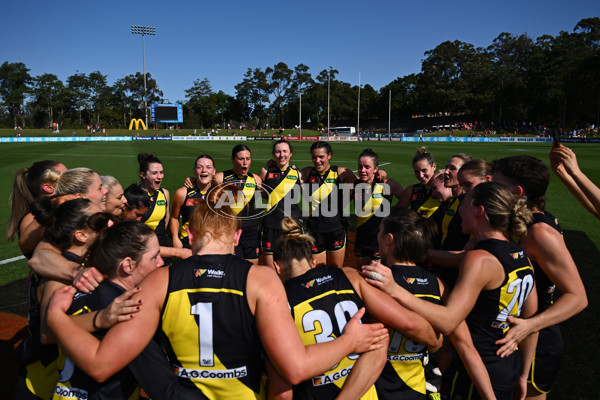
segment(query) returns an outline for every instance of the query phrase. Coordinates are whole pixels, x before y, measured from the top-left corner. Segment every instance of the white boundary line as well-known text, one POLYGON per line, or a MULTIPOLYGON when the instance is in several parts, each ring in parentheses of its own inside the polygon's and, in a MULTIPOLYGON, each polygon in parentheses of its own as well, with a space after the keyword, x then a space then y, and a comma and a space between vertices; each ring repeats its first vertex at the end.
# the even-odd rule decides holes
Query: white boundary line
MULTIPOLYGON (((385 162, 383 163, 382 163, 378 166, 380 167, 382 166, 391 164, 391 162, 385 162)), ((354 173, 358 172, 358 170, 353 170, 354 173)))
POLYGON ((26 258, 22 255, 20 256, 11 258, 3 260, 0 261, 0 265, 8 264, 19 260, 24 259, 26 258))

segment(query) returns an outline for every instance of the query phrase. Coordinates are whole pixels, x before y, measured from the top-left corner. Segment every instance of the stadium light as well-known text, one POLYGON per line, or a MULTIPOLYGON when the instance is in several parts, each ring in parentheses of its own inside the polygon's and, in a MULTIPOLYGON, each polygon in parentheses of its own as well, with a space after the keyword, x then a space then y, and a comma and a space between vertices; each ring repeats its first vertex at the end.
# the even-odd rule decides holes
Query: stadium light
POLYGON ((142 36, 143 61, 144 85, 144 100, 145 116, 145 120, 146 128, 148 128, 148 118, 147 95, 146 80, 145 57, 145 49, 144 36, 147 35, 155 36, 155 27, 131 25, 131 34, 138 34, 142 36))

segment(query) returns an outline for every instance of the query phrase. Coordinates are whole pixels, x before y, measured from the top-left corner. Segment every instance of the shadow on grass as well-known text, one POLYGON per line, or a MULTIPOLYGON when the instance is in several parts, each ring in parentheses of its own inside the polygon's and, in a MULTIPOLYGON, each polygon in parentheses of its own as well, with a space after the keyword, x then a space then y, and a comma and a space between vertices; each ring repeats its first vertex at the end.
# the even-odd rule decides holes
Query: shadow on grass
POLYGON ((19 279, 0 287, 0 312, 4 312, 26 317, 28 296, 27 297, 28 287, 27 279, 19 279))
POLYGON ((546 398, 554 400, 565 399, 589 399, 595 397, 597 380, 600 375, 600 366, 598 359, 600 336, 598 329, 600 325, 600 298, 595 290, 600 286, 600 271, 598 264, 600 253, 585 233, 581 231, 564 231, 565 241, 577 266, 586 289, 589 305, 584 311, 567 321, 561 324, 561 330, 565 343, 565 352, 560 371, 555 387, 546 398))

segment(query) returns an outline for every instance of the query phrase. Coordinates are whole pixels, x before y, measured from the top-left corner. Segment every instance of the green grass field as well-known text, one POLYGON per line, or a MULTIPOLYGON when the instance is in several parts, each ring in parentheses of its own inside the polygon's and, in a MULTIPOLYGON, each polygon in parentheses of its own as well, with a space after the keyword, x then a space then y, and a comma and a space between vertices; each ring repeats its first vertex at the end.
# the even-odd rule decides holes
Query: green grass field
MULTIPOLYGON (((215 158, 217 171, 231 168, 231 149, 236 142, 181 142, 135 141, 131 142, 31 143, 12 143, 0 144, 0 197, 6 206, 0 209, 0 222, 3 234, 9 215, 8 200, 15 171, 43 159, 57 159, 70 167, 88 166, 102 175, 114 175, 124 187, 138 180, 138 167, 136 155, 140 152, 155 152, 164 164, 165 178, 162 185, 173 193, 191 173, 195 157, 202 153, 209 153, 215 158)), ((600 375, 600 371, 588 354, 595 360, 599 337, 595 330, 598 325, 598 299, 592 289, 600 278, 595 262, 599 255, 597 248, 600 243, 600 223, 581 207, 553 174, 548 194, 547 209, 558 217, 566 233, 565 237, 580 269, 590 297, 590 307, 580 315, 565 323, 563 330, 567 339, 567 354, 558 387, 548 398, 559 399, 587 398, 593 387, 593 379, 600 375), (572 382, 579 382, 575 389, 572 382), (596 349, 588 349, 591 343, 596 349)), ((406 186, 416 182, 410 163, 418 144, 397 142, 363 142, 359 143, 334 143, 332 164, 356 169, 357 156, 363 148, 370 147, 380 155, 381 168, 386 170, 389 176, 406 186)), ((548 162, 549 144, 527 143, 431 143, 427 146, 442 168, 451 155, 462 152, 490 160, 516 154, 529 154, 548 162)), ((0 310, 23 315, 25 307, 25 281, 28 271, 24 259, 0 265, 0 310)), ((600 165, 595 157, 599 154, 600 144, 574 144, 569 146, 576 152, 582 170, 595 182, 600 183, 600 165)), ((246 141, 253 154, 252 172, 257 172, 270 157, 272 141, 246 141)), ((300 167, 311 165, 308 142, 294 144, 293 162, 300 167)), ((21 255, 16 242, 1 240, 0 245, 0 261, 21 255)))

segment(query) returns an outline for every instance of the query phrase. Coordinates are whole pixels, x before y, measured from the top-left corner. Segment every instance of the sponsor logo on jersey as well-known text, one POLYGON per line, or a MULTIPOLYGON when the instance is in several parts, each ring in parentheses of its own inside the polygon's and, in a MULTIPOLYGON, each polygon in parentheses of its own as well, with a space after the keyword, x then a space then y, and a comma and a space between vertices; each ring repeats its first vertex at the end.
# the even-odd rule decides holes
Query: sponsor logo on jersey
POLYGON ((55 396, 62 399, 73 399, 88 400, 88 392, 82 389, 74 388, 69 388, 61 385, 57 385, 54 392, 55 396))
POLYGON ((518 252, 516 252, 511 254, 511 257, 516 260, 524 257, 524 252, 522 251, 518 252))
POLYGON ((191 198, 186 200, 186 206, 194 206, 195 204, 195 199, 194 199, 191 198))
POLYGON ((506 323, 498 321, 496 321, 491 324, 491 328, 502 329, 502 330, 510 328, 510 325, 506 323))
POLYGON ((323 375, 312 378, 312 382, 313 386, 319 386, 333 383, 339 380, 344 378, 349 375, 353 367, 353 365, 331 374, 323 375))
POLYGON ((245 186, 251 188, 257 187, 256 186, 256 184, 252 183, 246 183, 245 186))
POLYGON ((303 286, 305 286, 307 288, 313 287, 315 284, 320 285, 329 282, 333 280, 333 278, 331 275, 327 275, 327 276, 319 278, 317 278, 303 284, 303 286))
POLYGON ((189 369, 181 367, 174 367, 174 373, 178 376, 183 378, 194 379, 239 379, 247 376, 247 370, 246 366, 242 366, 242 367, 230 369, 220 370, 203 370, 189 369))
POLYGON ((429 283, 427 278, 410 278, 404 277, 407 283, 412 284, 416 283, 418 285, 428 285, 429 283))
POLYGON ((546 293, 551 294, 549 293, 553 293, 555 292, 555 288, 557 288, 553 285, 548 287, 547 288, 546 293))
POLYGON ((198 269, 196 270, 195 271, 195 277, 199 277, 205 274, 206 274, 205 277, 220 278, 222 278, 226 276, 225 272, 221 270, 207 269, 198 269))
POLYGON ((80 298, 88 295, 92 293, 87 293, 79 292, 78 290, 74 296, 73 300, 76 300, 80 298))
POLYGON ((298 180, 298 177, 297 176, 293 176, 288 175, 287 174, 286 179, 297 181, 295 180, 298 180))
POLYGON ((309 178, 310 183, 318 182, 317 181, 317 177, 310 177, 310 180, 309 178))
POLYGON ((388 355, 387 358, 388 361, 415 361, 420 360, 424 358, 424 354, 420 353, 422 354, 408 355, 388 355))
POLYGON ((336 179, 328 178, 329 179, 325 179, 325 183, 335 183, 336 181, 336 179))
POLYGON ((267 178, 268 179, 274 179, 275 175, 274 173, 268 173, 267 178))
POLYGON ((166 205, 166 201, 164 200, 159 200, 155 203, 159 206, 163 206, 166 205))

